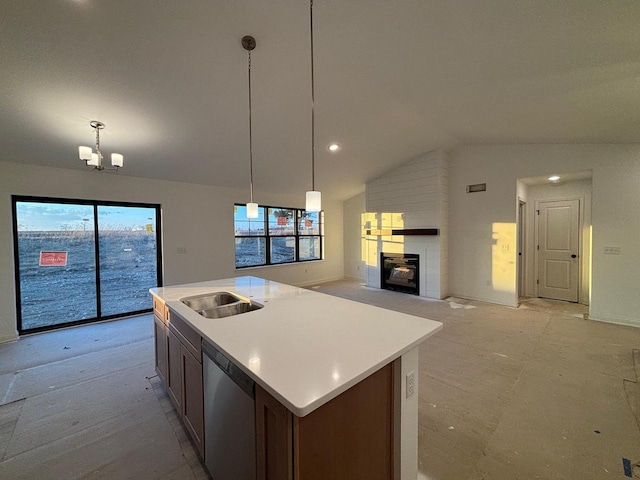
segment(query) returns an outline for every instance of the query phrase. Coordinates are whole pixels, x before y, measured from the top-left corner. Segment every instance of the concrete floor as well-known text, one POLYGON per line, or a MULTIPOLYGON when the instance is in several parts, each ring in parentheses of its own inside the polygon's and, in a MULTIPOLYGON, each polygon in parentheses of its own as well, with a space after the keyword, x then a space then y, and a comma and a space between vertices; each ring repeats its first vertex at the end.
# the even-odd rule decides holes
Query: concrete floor
MULTIPOLYGON (((640 386, 637 382, 640 366, 640 329, 583 320, 583 306, 537 299, 527 300, 517 309, 461 300, 437 301, 391 292, 370 289, 350 280, 323 284, 314 290, 444 322, 444 329, 420 347, 419 478, 432 480, 583 479, 625 479, 623 458, 632 466, 640 457, 640 386)), ((30 336, 13 343, 0 345, 0 479, 199 479, 207 477, 153 372, 153 318, 149 315, 30 336)))

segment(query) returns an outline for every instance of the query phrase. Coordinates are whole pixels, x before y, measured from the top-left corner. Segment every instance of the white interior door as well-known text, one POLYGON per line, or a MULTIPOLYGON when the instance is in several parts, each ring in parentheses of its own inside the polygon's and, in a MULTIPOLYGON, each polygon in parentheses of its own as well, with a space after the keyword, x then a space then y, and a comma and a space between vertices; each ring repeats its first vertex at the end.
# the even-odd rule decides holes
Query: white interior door
POLYGON ((580 250, 579 237, 579 200, 548 201, 539 203, 538 218, 538 296, 548 298, 574 302, 578 302, 578 282, 579 266, 578 255, 580 250))

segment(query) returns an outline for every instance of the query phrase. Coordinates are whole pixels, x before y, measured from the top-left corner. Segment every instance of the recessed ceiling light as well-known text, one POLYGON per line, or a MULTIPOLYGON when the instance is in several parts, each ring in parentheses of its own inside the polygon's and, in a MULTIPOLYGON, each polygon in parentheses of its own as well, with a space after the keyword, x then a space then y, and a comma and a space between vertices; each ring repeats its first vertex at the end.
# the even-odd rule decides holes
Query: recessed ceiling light
POLYGON ((340 145, 336 143, 333 143, 328 146, 329 151, 334 152, 338 151, 340 149, 340 145))
POLYGON ((553 182, 557 181, 561 178, 559 176, 555 175, 548 177, 548 181, 549 180, 553 182))

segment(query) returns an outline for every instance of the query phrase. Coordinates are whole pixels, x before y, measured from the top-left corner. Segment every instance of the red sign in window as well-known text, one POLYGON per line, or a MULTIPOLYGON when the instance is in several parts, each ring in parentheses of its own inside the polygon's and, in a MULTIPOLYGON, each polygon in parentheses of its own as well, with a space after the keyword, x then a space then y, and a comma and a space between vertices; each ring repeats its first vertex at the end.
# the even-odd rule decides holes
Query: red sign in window
POLYGON ((41 251, 40 253, 39 266, 66 266, 67 262, 67 251, 41 251))

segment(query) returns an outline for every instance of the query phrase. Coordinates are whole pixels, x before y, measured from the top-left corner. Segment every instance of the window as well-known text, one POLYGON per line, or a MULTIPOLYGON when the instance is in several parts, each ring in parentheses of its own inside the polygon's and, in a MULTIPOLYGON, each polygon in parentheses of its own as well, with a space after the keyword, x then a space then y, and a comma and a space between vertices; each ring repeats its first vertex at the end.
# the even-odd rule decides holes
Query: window
POLYGON ((18 328, 20 333, 35 332, 59 327, 151 311, 153 303, 147 289, 161 285, 160 206, 156 205, 12 196, 18 328))
POLYGON ((258 207, 259 216, 255 219, 248 219, 246 215, 246 205, 237 203, 234 207, 235 249, 235 268, 243 268, 257 266, 282 264, 318 260, 322 258, 323 238, 323 212, 309 212, 299 209, 276 207, 258 207))

